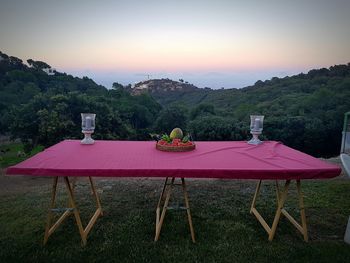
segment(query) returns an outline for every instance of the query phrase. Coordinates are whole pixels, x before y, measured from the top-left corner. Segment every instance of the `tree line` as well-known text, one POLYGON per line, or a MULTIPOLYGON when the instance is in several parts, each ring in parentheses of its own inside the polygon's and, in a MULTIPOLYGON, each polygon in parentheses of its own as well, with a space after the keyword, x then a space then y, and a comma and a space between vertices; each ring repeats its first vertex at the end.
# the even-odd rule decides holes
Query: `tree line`
POLYGON ((93 112, 97 114, 94 138, 110 140, 150 140, 149 133, 168 133, 176 126, 191 134, 195 140, 246 140, 250 138, 249 129, 249 114, 262 114, 266 116, 262 138, 269 140, 278 140, 292 147, 313 155, 327 157, 336 155, 339 151, 343 118, 344 113, 350 111, 350 65, 337 65, 328 69, 312 70, 308 73, 284 78, 275 78, 265 81, 258 81, 252 86, 241 89, 212 90, 208 89, 196 89, 185 95, 180 92, 171 92, 160 95, 146 93, 134 96, 129 93, 130 88, 117 83, 109 90, 86 77, 80 78, 58 72, 52 76, 46 74, 42 69, 51 67, 44 62, 29 60, 25 63, 20 59, 0 52, 0 134, 9 134, 14 138, 20 138, 29 152, 34 145, 40 144, 47 147, 67 138, 74 139, 82 139, 80 112, 93 112))

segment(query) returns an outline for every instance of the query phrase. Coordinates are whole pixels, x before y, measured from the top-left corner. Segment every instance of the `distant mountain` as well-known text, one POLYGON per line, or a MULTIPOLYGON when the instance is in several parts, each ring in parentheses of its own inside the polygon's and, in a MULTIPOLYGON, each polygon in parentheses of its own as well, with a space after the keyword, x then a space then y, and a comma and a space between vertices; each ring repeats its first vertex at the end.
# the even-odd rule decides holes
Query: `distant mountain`
POLYGON ((199 88, 182 80, 180 81, 176 81, 168 79, 153 79, 149 80, 143 81, 136 84, 132 87, 127 90, 133 95, 137 95, 147 93, 157 100, 161 105, 167 105, 177 100, 183 96, 194 93, 200 92, 203 90, 199 88))
POLYGON ((175 81, 151 80, 146 83, 157 83, 157 88, 147 88, 141 83, 138 87, 145 87, 144 91, 147 92, 163 106, 170 109, 168 114, 174 111, 174 107, 187 110, 188 126, 196 138, 202 140, 238 140, 250 137, 247 133, 250 115, 255 114, 265 115, 264 135, 270 139, 279 140, 292 147, 316 156, 331 156, 339 153, 342 128, 344 113, 350 111, 350 63, 345 65, 336 65, 329 68, 314 69, 305 74, 301 74, 280 78, 275 77, 264 81, 258 80, 254 85, 239 89, 201 89, 194 87, 187 89, 176 88, 179 83, 175 81))
POLYGON ((150 79, 152 80, 143 81, 138 83, 133 87, 132 92, 132 93, 137 94, 141 93, 146 90, 152 94, 162 94, 170 92, 189 92, 196 91, 200 88, 198 88, 192 84, 186 83, 188 82, 169 80, 171 79, 150 79))
MULTIPOLYGON (((161 105, 168 106, 175 104, 180 104, 190 108, 202 103, 208 104, 212 104, 216 109, 231 112, 244 111, 245 107, 247 111, 274 112, 276 115, 275 109, 278 105, 285 109, 276 113, 296 116, 306 113, 304 107, 308 108, 308 101, 317 94, 324 93, 327 98, 335 101, 338 98, 345 97, 348 93, 350 89, 350 62, 346 65, 336 65, 329 68, 314 69, 305 74, 302 73, 294 76, 289 76, 282 78, 273 77, 272 79, 263 81, 259 80, 253 85, 240 89, 222 89, 216 90, 208 88, 202 89, 191 84, 165 79, 158 79, 150 80, 138 83, 129 91, 133 94, 148 93, 158 101, 161 105), (295 107, 298 105, 299 109, 288 110, 291 107, 295 107), (300 104, 305 100, 305 105, 300 104), (335 96, 329 97, 330 93, 335 96)), ((341 100, 338 105, 343 103, 341 100)))

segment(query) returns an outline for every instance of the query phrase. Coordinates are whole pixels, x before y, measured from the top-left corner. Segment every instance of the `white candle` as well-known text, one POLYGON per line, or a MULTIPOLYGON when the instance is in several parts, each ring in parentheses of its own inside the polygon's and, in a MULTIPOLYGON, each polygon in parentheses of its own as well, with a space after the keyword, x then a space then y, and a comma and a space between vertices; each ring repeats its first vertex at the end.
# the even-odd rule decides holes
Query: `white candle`
POLYGON ((85 127, 88 131, 89 130, 91 129, 92 121, 91 117, 87 116, 85 120, 86 120, 86 124, 85 127))
POLYGON ((254 130, 259 130, 260 128, 260 123, 261 123, 259 118, 256 118, 254 124, 254 130))

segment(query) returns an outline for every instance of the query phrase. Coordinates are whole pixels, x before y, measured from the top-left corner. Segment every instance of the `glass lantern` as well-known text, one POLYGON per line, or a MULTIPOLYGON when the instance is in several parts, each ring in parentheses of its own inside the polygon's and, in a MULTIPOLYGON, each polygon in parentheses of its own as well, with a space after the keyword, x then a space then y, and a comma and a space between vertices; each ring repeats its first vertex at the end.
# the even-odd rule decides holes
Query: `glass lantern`
POLYGON ((341 153, 345 153, 349 155, 350 155, 350 112, 346 112, 348 113, 345 113, 343 130, 342 135, 341 152, 341 153))
MULTIPOLYGON (((340 154, 340 158, 344 169, 346 174, 350 177, 350 112, 346 112, 348 113, 345 113, 344 123, 342 135, 341 149, 340 154)), ((349 243, 350 241, 350 231, 349 233, 349 243)))
MULTIPOLYGON (((344 123, 342 135, 341 149, 340 158, 345 172, 350 178, 350 112, 346 112, 344 118, 344 123)), ((347 244, 350 244, 350 216, 349 218, 345 233, 344 240, 347 244)))
POLYGON ((263 127, 264 116, 262 115, 251 115, 250 118, 251 122, 250 123, 250 132, 253 136, 253 138, 247 143, 250 144, 257 145, 262 143, 258 137, 262 133, 263 127))
POLYGON ((94 144, 94 141, 91 136, 94 132, 95 126, 95 120, 96 114, 90 113, 81 113, 82 123, 82 133, 84 134, 84 138, 81 142, 81 144, 94 144))

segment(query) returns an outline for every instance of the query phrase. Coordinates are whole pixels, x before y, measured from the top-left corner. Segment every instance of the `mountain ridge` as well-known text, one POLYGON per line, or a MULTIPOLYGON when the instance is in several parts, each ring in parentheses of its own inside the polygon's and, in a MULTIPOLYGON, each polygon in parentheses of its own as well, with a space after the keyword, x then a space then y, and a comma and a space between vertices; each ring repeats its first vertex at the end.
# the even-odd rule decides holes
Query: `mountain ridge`
POLYGON ((335 65, 328 68, 313 69, 306 73, 302 73, 295 75, 281 78, 275 77, 265 81, 259 80, 253 85, 245 87, 239 89, 235 88, 223 89, 199 88, 191 84, 187 84, 188 89, 180 88, 184 83, 167 79, 153 79, 137 83, 134 87, 126 89, 132 94, 135 95, 147 92, 158 101, 161 105, 166 106, 174 104, 182 104, 189 106, 201 103, 211 103, 219 107, 239 104, 235 102, 234 96, 246 96, 253 97, 248 100, 254 100, 253 95, 254 91, 260 93, 264 91, 268 93, 272 92, 273 96, 266 97, 267 100, 280 96, 284 96, 289 93, 306 94, 312 93, 321 88, 327 88, 328 81, 337 83, 350 76, 350 63, 346 64, 335 65), (273 92, 271 89, 275 89, 273 92))

